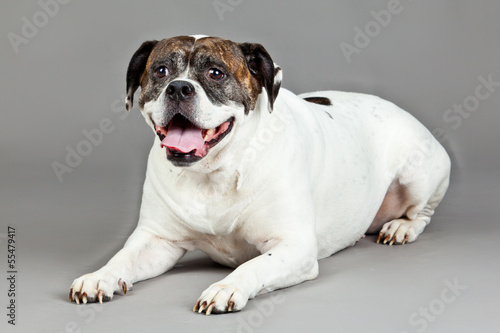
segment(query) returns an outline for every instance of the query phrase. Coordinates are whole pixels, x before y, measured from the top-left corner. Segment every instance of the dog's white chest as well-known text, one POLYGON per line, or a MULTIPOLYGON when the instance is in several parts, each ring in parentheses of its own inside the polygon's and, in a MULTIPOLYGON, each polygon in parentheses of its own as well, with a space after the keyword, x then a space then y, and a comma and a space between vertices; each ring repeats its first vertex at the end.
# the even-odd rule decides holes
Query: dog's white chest
POLYGON ((185 198, 186 202, 178 206, 177 213, 182 219, 182 223, 186 224, 192 230, 203 234, 214 235, 223 235, 230 234, 234 229, 237 223, 239 215, 238 208, 237 206, 230 206, 226 203, 230 200, 223 200, 224 196, 217 197, 221 199, 213 200, 209 200, 203 195, 199 193, 190 198, 185 198))
POLYGON ((213 179, 202 176, 194 176, 186 171, 182 171, 175 177, 169 177, 170 181, 166 194, 171 202, 169 206, 174 214, 185 227, 195 233, 211 235, 227 235, 233 232, 236 227, 242 212, 248 200, 240 196, 236 189, 237 176, 228 174, 221 170, 221 181, 213 181, 213 179))

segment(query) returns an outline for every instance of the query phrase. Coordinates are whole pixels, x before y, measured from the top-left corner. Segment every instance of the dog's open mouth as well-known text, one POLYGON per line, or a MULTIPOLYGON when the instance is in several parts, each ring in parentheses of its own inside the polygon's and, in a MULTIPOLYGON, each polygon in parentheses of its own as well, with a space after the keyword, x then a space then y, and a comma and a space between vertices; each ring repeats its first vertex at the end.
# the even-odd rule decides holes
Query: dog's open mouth
POLYGON ((234 118, 231 118, 215 128, 207 129, 198 128, 186 118, 180 114, 176 114, 168 124, 167 127, 161 127, 155 124, 155 130, 161 141, 161 148, 165 147, 167 152, 167 158, 177 166, 188 165, 201 159, 209 152, 207 151, 221 141, 232 129, 234 118))

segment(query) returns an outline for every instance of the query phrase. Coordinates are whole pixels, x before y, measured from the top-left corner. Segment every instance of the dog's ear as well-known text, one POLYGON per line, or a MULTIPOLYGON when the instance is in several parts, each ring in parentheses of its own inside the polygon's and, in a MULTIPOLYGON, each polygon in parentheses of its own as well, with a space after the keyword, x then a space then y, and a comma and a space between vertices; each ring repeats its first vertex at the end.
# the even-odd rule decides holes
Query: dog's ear
POLYGON ((126 88, 127 92, 126 101, 126 107, 127 111, 131 111, 133 104, 133 100, 134 94, 140 84, 141 78, 144 72, 149 56, 156 45, 159 41, 154 40, 144 42, 134 54, 131 59, 128 68, 126 78, 126 88))
POLYGON ((250 72, 257 80, 260 85, 265 88, 268 98, 268 106, 269 112, 272 112, 274 103, 278 95, 281 84, 282 77, 281 68, 275 64, 269 54, 261 44, 253 43, 241 43, 240 47, 243 53, 250 72))

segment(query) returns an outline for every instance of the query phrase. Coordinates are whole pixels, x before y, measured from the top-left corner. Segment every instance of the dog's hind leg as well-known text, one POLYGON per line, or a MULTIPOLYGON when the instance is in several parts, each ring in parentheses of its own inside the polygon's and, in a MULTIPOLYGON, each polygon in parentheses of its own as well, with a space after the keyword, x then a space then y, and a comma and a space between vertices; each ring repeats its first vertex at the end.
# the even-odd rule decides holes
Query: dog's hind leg
POLYGON ((450 162, 448 156, 440 145, 431 157, 420 161, 411 165, 407 164, 400 172, 387 194, 374 222, 370 228, 372 232, 376 226, 382 226, 377 239, 377 243, 390 244, 403 244, 415 241, 429 223, 436 208, 443 198, 449 184, 450 162))
POLYGON ((394 243, 403 244, 415 241, 429 223, 436 207, 442 199, 448 185, 446 181, 439 186, 439 187, 431 199, 422 205, 422 203, 410 206, 405 215, 401 217, 385 223, 382 228, 377 239, 377 243, 381 242, 385 244, 393 245, 394 243))

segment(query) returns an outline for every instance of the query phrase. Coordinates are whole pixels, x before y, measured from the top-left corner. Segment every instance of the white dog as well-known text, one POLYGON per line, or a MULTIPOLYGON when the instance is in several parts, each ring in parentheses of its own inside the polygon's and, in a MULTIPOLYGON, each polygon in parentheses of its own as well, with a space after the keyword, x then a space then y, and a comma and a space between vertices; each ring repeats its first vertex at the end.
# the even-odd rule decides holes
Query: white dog
POLYGON ((201 249, 217 263, 237 268, 224 279, 207 287, 193 309, 207 314, 241 310, 256 295, 314 279, 318 273, 318 260, 354 244, 366 233, 379 232, 378 240, 388 244, 413 242, 429 223, 436 207, 443 198, 449 184, 450 160, 446 152, 425 127, 412 116, 391 103, 370 95, 329 91, 297 96, 281 87, 281 71, 261 45, 246 43, 241 44, 219 38, 200 36, 183 36, 143 43, 131 59, 127 74, 127 110, 132 108, 134 92, 141 86, 139 105, 146 121, 157 135, 149 156, 138 226, 121 250, 101 269, 76 279, 71 287, 70 300, 81 303, 109 300, 119 290, 128 291, 133 283, 160 275, 172 268, 187 251, 201 249))

